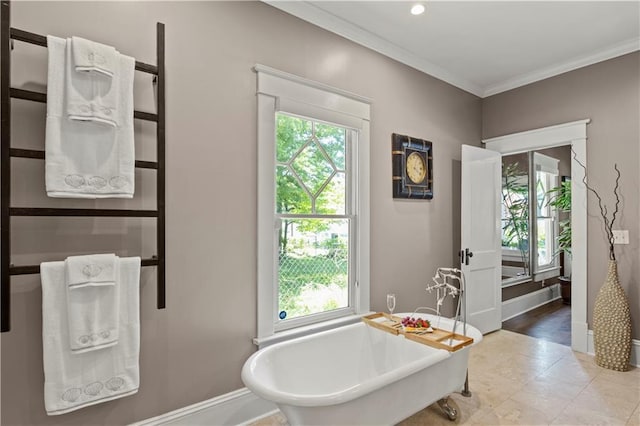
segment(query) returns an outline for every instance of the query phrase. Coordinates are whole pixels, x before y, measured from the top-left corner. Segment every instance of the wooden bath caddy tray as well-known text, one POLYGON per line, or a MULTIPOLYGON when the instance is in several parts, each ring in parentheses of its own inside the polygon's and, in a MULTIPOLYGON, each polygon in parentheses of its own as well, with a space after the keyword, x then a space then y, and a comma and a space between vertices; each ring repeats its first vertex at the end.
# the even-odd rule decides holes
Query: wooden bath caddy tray
POLYGON ((440 349, 444 349, 452 352, 456 351, 473 343, 473 338, 448 331, 431 327, 434 332, 429 332, 419 329, 407 330, 402 327, 402 318, 384 313, 376 313, 362 317, 362 320, 370 326, 396 335, 404 335, 405 338, 440 349), (448 342, 452 338, 454 342, 448 342), (385 318, 385 320, 380 320, 380 318, 385 318))

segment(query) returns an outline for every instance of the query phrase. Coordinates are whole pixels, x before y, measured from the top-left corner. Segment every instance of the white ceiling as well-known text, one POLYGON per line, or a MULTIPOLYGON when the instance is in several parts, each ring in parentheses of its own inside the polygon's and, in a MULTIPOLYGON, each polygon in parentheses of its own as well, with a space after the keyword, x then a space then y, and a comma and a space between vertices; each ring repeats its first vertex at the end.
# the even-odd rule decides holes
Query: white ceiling
POLYGON ((264 0, 271 5, 479 96, 485 97, 575 69, 635 51, 640 50, 640 1, 443 1, 420 1, 426 8, 426 12, 418 17, 409 13, 410 7, 419 1, 281 1, 264 0))

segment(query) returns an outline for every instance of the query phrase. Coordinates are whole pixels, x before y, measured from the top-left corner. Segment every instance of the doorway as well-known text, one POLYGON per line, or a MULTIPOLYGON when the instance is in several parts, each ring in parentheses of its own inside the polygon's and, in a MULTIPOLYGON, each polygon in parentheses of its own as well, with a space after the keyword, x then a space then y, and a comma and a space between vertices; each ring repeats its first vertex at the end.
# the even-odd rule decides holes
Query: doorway
POLYGON ((577 121, 489 139, 483 141, 487 149, 499 152, 503 155, 515 154, 567 145, 572 147, 571 166, 572 192, 571 197, 573 207, 571 213, 572 239, 571 322, 571 345, 574 350, 587 353, 587 345, 588 333, 587 320, 586 239, 587 235, 586 222, 586 189, 582 181, 585 172, 576 161, 586 164, 586 127, 590 120, 586 119, 577 121))
POLYGON ((571 345, 570 275, 571 259, 570 255, 571 233, 570 219, 571 201, 571 146, 566 146, 502 155, 502 207, 501 212, 502 302, 508 302, 516 313, 503 322, 502 327, 507 330, 567 345, 571 345))

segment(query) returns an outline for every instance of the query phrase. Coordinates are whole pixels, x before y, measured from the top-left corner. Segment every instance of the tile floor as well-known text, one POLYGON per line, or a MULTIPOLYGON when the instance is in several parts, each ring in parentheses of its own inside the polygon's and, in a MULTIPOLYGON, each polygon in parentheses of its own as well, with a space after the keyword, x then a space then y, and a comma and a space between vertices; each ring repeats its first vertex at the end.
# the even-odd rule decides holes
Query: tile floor
MULTIPOLYGON (((458 407, 459 412, 458 419, 454 422, 449 421, 435 404, 402 421, 399 426, 438 425, 446 426, 455 424, 478 425, 615 425, 640 426, 640 368, 635 368, 627 372, 617 372, 601 368, 596 365, 592 356, 574 352, 567 346, 507 331, 502 330, 485 336, 483 341, 472 349, 469 364, 470 388, 473 396, 467 399, 459 394, 452 394, 453 405, 458 407)), ((287 421, 282 415, 277 414, 254 422, 251 426, 287 426, 287 421)))

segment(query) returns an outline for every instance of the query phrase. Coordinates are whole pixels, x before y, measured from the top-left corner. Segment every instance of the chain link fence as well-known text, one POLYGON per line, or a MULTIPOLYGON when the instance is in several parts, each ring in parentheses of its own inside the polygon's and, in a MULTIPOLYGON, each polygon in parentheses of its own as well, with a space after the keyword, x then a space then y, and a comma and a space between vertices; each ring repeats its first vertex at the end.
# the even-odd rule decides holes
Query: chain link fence
POLYGON ((284 252, 281 248, 279 260, 279 313, 281 319, 289 319, 297 317, 331 310, 348 306, 348 246, 345 240, 334 235, 330 238, 310 244, 302 239, 289 241, 290 247, 284 252))

